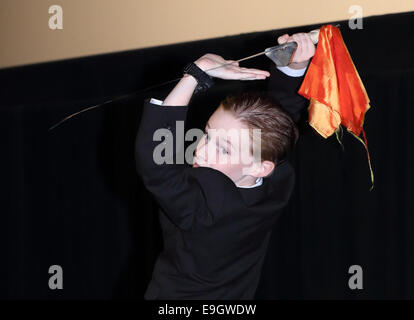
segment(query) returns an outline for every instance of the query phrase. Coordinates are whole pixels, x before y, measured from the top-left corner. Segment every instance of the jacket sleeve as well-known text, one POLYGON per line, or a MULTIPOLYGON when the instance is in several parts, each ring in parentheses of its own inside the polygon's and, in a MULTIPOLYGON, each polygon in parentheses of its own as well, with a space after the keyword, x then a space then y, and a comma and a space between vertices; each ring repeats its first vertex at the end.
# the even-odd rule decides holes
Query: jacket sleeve
POLYGON ((270 77, 268 83, 268 94, 276 100, 282 108, 290 114, 293 120, 297 123, 299 120, 302 112, 309 103, 309 101, 297 93, 302 82, 305 76, 294 77, 287 75, 279 70, 274 63, 271 63, 270 68, 270 77))
MULTIPOLYGON (((233 182, 227 176, 215 169, 202 167, 194 168, 187 164, 184 158, 179 164, 180 157, 176 158, 177 154, 185 154, 176 151, 177 141, 185 139, 183 134, 182 137, 177 136, 177 125, 184 129, 188 106, 164 106, 151 103, 148 98, 144 103, 143 111, 135 143, 135 151, 136 169, 146 188, 154 197, 161 208, 175 225, 184 230, 189 230, 201 225, 210 225, 220 218, 222 212, 224 188, 229 188, 233 182), (172 154, 167 163, 158 163, 154 157, 156 150, 164 149, 165 155, 172 154), (159 141, 154 134, 159 129, 164 132, 164 141, 159 141)), ((181 147, 185 146, 183 140, 182 142, 181 147)))

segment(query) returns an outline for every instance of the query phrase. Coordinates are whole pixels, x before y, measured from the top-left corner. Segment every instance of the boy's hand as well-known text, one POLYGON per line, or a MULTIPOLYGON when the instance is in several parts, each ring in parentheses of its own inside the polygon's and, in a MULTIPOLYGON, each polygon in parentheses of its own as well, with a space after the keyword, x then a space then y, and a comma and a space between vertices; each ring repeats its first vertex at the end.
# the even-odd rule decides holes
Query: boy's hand
POLYGON ((290 36, 286 33, 278 38, 278 43, 281 44, 294 41, 297 42, 298 46, 293 56, 291 64, 288 66, 294 69, 300 69, 304 68, 308 65, 310 58, 312 58, 315 52, 315 46, 312 41, 310 37, 307 33, 297 33, 290 36))
POLYGON ((231 80, 254 80, 265 79, 270 76, 270 72, 266 71, 252 68, 248 68, 240 67, 238 62, 231 60, 226 60, 220 56, 215 54, 208 53, 204 55, 200 58, 194 62, 197 66, 208 74, 212 77, 231 80), (228 63, 233 63, 219 68, 218 67, 228 63), (217 68, 209 71, 208 70, 213 68, 217 68))

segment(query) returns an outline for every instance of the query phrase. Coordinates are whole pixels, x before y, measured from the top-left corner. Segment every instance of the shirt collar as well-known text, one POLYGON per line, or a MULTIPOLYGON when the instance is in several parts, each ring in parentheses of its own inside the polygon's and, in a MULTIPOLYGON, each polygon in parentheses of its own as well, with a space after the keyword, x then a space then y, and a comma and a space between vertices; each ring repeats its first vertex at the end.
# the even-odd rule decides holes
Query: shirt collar
POLYGON ((235 185, 239 188, 253 188, 259 186, 263 183, 263 177, 258 177, 256 180, 255 184, 251 186, 239 186, 235 185))

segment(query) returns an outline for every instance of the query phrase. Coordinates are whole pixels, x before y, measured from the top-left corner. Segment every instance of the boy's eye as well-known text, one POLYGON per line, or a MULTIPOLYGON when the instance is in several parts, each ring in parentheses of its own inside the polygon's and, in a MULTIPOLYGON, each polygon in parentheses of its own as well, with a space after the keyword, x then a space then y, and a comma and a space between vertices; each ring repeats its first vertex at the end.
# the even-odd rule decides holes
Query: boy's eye
MULTIPOLYGON (((225 154, 229 154, 228 150, 224 147, 220 146, 219 148, 222 153, 225 154)), ((204 133, 205 137, 206 135, 206 140, 208 141, 210 140, 210 136, 209 136, 207 131, 205 128, 204 133)))
POLYGON ((223 154, 228 154, 228 152, 226 148, 222 147, 220 147, 220 151, 221 150, 223 154))

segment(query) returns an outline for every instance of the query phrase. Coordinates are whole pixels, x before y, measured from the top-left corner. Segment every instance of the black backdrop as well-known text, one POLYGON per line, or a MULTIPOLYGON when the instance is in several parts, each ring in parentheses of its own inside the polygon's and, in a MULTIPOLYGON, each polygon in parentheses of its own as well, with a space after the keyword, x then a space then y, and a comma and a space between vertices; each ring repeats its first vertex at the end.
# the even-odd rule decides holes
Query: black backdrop
MULTIPOLYGON (((163 99, 173 85, 128 98, 82 115, 49 132, 48 128, 64 116, 96 103, 180 76, 183 66, 208 52, 219 54, 228 59, 238 59, 275 45, 278 34, 311 31, 318 26, 314 25, 226 37, 5 69, 0 70, 1 186, 1 255, 0 298, 57 299, 142 298, 161 244, 161 236, 157 219, 157 205, 143 187, 135 171, 133 149, 143 99, 149 97, 163 99), (48 289, 49 266, 57 264, 63 267, 63 290, 48 289)), ((414 189, 412 121, 414 117, 414 53, 414 12, 364 18, 362 30, 350 30, 346 21, 340 21, 342 34, 371 100, 371 108, 367 113, 365 125, 375 178, 375 189, 369 193, 370 179, 364 146, 349 134, 344 132, 344 153, 334 136, 324 140, 303 121, 300 129, 302 134, 292 160, 296 169, 297 183, 290 204, 274 229, 257 294, 259 299, 320 299, 414 298, 414 246, 413 225, 414 189), (348 288, 348 267, 357 264, 364 270, 364 290, 353 291, 348 288)), ((247 82, 222 80, 206 94, 195 98, 198 107, 189 110, 189 122, 193 127, 201 126, 225 95, 235 91, 264 89, 264 81, 247 82)), ((270 60, 263 56, 244 62, 245 66, 267 68, 270 60)))

